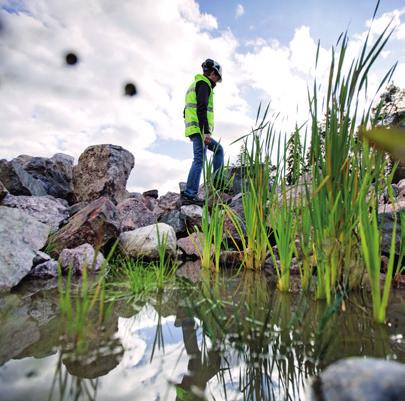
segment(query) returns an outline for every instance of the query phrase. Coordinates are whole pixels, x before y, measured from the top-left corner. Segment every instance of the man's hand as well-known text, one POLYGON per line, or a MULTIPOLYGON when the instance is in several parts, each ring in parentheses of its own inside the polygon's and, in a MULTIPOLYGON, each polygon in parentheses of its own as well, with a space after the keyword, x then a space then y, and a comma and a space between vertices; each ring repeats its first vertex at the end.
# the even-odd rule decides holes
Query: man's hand
POLYGON ((211 136, 210 134, 206 134, 204 137, 204 144, 207 145, 211 142, 211 136))

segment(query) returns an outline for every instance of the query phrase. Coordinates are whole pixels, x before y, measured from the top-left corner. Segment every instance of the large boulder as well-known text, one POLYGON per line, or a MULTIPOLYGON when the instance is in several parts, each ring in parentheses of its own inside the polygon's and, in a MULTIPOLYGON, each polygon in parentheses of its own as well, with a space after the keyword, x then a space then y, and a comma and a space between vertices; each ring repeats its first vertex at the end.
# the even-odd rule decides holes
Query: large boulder
POLYGON ((48 241, 47 248, 52 256, 58 256, 63 249, 68 248, 74 248, 85 243, 89 243, 96 248, 102 247, 110 240, 118 237, 120 224, 118 212, 115 205, 105 196, 94 201, 71 217, 66 225, 51 236, 48 241))
POLYGON ((85 266, 88 271, 99 271, 102 267, 105 262, 105 260, 103 256, 100 252, 96 253, 94 249, 90 244, 86 243, 72 249, 64 249, 61 253, 59 259, 60 264, 62 272, 66 272, 70 269, 72 269, 72 273, 76 275, 81 275, 85 266))
POLYGON ((57 231, 62 222, 69 217, 69 214, 67 202, 61 199, 57 199, 50 196, 15 196, 8 193, 1 203, 1 205, 22 210, 38 221, 50 226, 52 231, 57 231))
POLYGON ((120 232, 128 231, 153 224, 157 222, 156 215, 152 211, 148 209, 144 202, 140 199, 134 198, 130 198, 125 200, 117 205, 117 209, 119 214, 120 226, 120 232))
POLYGON ((389 361, 372 358, 349 358, 337 362, 331 365, 321 374, 319 379, 314 382, 309 399, 311 401, 319 400, 330 401, 403 401, 405 392, 405 365, 393 361, 389 361))
POLYGON ((30 174, 25 171, 19 162, 15 160, 9 161, 2 159, 0 162, 0 180, 11 194, 16 195, 27 195, 42 196, 47 195, 46 187, 41 181, 36 179, 30 174))
POLYGON ((0 291, 8 290, 18 284, 30 271, 33 264, 33 260, 36 255, 35 251, 43 248, 47 240, 50 230, 48 225, 41 223, 22 211, 17 209, 0 206, 0 291))
POLYGON ((121 248, 127 255, 138 258, 155 259, 159 259, 159 243, 158 238, 162 242, 164 238, 167 238, 166 254, 171 257, 175 257, 176 253, 176 236, 172 227, 164 223, 156 223, 158 224, 151 225, 122 233, 119 238, 121 244, 121 248))
POLYGON ((108 144, 90 146, 84 151, 79 158, 78 164, 73 169, 73 182, 75 195, 78 201, 92 201, 103 196, 107 197, 115 204, 123 201, 128 197, 126 187, 127 180, 131 171, 134 166, 134 157, 130 152, 119 146, 108 144))
POLYGON ((14 161, 18 163, 23 167, 24 171, 30 174, 35 179, 41 183, 45 189, 46 193, 56 198, 66 199, 71 205, 75 201, 72 178, 74 159, 73 157, 62 153, 57 153, 50 158, 40 157, 35 157, 24 155, 18 156, 14 161))

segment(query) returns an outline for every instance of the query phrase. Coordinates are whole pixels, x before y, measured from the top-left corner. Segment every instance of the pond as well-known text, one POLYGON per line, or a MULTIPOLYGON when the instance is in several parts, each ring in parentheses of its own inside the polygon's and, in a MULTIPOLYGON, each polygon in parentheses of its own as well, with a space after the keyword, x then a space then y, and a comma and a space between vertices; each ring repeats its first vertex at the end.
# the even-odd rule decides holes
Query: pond
POLYGON ((371 297, 367 292, 350 295, 349 299, 338 298, 329 308, 324 302, 315 302, 312 296, 298 293, 282 294, 269 286, 263 274, 246 272, 239 275, 228 274, 215 279, 209 277, 193 285, 176 284, 152 294, 116 301, 109 309, 103 324, 99 325, 96 311, 91 311, 86 322, 85 338, 80 342, 73 336, 66 336, 64 316, 60 312, 58 290, 55 282, 26 281, 11 293, 0 296, 0 399, 9 401, 26 400, 210 400, 303 400, 311 379, 336 360, 351 356, 371 356, 405 362, 405 292, 393 291, 387 312, 388 322, 384 325, 373 323, 371 311, 371 297))

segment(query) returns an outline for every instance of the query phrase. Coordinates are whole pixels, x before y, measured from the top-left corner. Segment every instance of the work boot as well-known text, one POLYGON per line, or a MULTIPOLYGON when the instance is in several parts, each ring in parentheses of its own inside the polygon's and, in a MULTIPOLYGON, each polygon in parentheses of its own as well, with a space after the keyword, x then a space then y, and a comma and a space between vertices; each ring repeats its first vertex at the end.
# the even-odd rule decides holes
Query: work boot
POLYGON ((196 196, 189 196, 183 192, 181 192, 180 199, 181 206, 186 205, 197 205, 203 207, 204 203, 204 200, 201 199, 196 196))

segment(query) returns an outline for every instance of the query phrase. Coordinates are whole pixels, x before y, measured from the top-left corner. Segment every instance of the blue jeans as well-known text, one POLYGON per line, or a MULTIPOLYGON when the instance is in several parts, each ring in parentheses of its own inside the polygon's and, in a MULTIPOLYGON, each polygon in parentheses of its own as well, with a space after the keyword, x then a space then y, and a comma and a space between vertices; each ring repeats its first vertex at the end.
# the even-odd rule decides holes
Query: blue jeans
POLYGON ((200 134, 194 134, 189 137, 193 144, 193 161, 188 176, 186 188, 184 192, 185 196, 195 197, 198 193, 200 180, 204 162, 206 155, 206 150, 207 148, 214 153, 213 158, 213 169, 214 179, 220 182, 224 163, 224 152, 222 146, 212 138, 211 141, 208 145, 205 145, 200 134))

